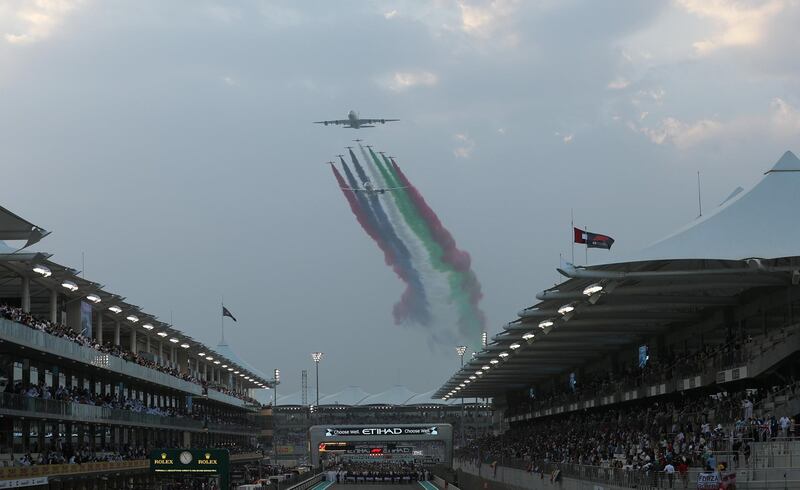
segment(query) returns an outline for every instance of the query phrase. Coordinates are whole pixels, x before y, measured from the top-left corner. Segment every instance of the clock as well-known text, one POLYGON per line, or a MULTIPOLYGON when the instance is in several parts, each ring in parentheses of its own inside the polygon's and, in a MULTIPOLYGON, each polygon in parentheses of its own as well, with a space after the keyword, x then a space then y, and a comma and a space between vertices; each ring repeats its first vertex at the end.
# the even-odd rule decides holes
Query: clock
POLYGON ((189 451, 184 451, 180 453, 179 458, 180 462, 183 464, 188 464, 192 462, 192 455, 189 451))

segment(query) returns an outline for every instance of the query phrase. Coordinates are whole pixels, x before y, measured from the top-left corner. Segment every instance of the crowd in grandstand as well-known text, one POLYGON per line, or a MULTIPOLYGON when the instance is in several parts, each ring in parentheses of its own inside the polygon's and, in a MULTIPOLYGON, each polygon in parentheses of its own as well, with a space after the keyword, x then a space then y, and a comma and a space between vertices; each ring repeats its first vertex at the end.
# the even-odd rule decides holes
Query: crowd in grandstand
MULTIPOLYGON (((123 359, 199 385, 206 390, 210 387, 206 382, 169 365, 159 363, 125 349, 118 345, 108 342, 102 344, 96 340, 72 329, 63 324, 51 322, 37 318, 19 308, 6 305, 0 305, 0 317, 2 317, 29 327, 76 343, 123 359)), ((256 404, 256 400, 244 394, 220 385, 212 385, 213 389, 234 397, 256 404)))
POLYGON ((707 344, 699 348, 679 353, 672 349, 667 349, 656 358, 650 359, 642 366, 629 366, 617 371, 609 370, 595 370, 579 374, 573 386, 565 382, 545 391, 535 391, 529 399, 521 403, 517 403, 510 415, 518 413, 526 413, 532 410, 575 402, 585 398, 610 395, 643 386, 657 384, 678 378, 702 373, 706 368, 722 369, 745 362, 750 354, 748 348, 754 341, 750 335, 733 337, 723 344, 707 344))
POLYGON ((541 463, 567 463, 648 471, 662 471, 669 464, 673 467, 715 468, 715 451, 732 451, 749 459, 751 441, 795 436, 800 429, 790 417, 758 416, 753 414, 753 398, 760 394, 752 389, 738 393, 688 394, 620 406, 607 407, 532 420, 514 425, 502 435, 478 438, 458 452, 460 457, 480 462, 502 461, 527 465, 533 467, 541 463))
POLYGON ((380 482, 389 483, 409 483, 428 480, 430 476, 429 471, 418 464, 404 461, 381 462, 377 461, 364 462, 354 461, 330 462, 326 468, 328 472, 335 472, 336 483, 376 483, 380 482))
POLYGON ((117 450, 103 448, 93 451, 86 446, 75 448, 68 444, 59 443, 56 449, 41 452, 35 455, 29 452, 23 454, 12 463, 17 466, 27 466, 57 464, 78 464, 92 462, 102 462, 144 459, 147 453, 144 448, 127 445, 117 450))
POLYGON ((69 388, 62 386, 54 387, 48 386, 43 383, 26 387, 20 380, 11 385, 6 385, 6 393, 10 393, 27 398, 35 398, 60 401, 66 403, 76 403, 101 407, 130 411, 163 417, 190 418, 216 424, 233 425, 247 425, 248 421, 243 418, 230 415, 223 417, 208 413, 202 405, 196 405, 191 412, 180 408, 148 405, 140 399, 124 397, 121 393, 117 395, 92 393, 89 389, 76 387, 69 388))

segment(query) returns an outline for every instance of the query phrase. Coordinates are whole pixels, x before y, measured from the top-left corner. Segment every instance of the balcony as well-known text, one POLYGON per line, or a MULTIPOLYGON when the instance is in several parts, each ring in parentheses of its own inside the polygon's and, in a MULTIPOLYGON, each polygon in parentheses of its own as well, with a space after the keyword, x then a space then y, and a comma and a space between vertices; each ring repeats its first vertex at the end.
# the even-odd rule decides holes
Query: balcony
MULTIPOLYGON (((7 393, 0 393, 0 414, 7 416, 52 419, 63 421, 85 422, 90 421, 98 424, 111 425, 120 425, 199 432, 203 431, 203 421, 189 418, 168 417, 125 410, 84 404, 71 403, 50 399, 33 398, 7 393)), ((239 425, 208 423, 208 430, 214 432, 221 432, 239 435, 248 435, 252 433, 252 428, 239 425)))
MULTIPOLYGON (((126 361, 120 358, 26 326, 0 317, 0 340, 74 361, 104 369, 129 377, 167 387, 190 394, 200 396, 202 392, 202 386, 135 363, 126 361)), ((209 389, 208 398, 215 401, 241 408, 250 408, 249 404, 238 398, 209 389)))

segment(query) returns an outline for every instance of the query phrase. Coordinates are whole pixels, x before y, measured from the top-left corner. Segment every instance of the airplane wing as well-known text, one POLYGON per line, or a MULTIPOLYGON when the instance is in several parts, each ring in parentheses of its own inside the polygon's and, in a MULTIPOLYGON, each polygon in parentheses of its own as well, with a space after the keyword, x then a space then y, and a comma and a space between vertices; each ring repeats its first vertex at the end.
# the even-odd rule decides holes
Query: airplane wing
POLYGON ((353 188, 345 187, 341 187, 342 191, 343 190, 354 192, 364 192, 364 190, 362 189, 353 188))
POLYGON ((325 121, 315 121, 314 123, 318 124, 331 125, 350 125, 350 120, 327 120, 325 121))
POLYGON ((400 187, 391 187, 375 189, 378 191, 390 191, 403 189, 408 188, 407 186, 404 186, 400 187))
POLYGON ((399 121, 399 119, 359 119, 359 123, 362 125, 369 124, 384 124, 387 122, 392 122, 399 121))

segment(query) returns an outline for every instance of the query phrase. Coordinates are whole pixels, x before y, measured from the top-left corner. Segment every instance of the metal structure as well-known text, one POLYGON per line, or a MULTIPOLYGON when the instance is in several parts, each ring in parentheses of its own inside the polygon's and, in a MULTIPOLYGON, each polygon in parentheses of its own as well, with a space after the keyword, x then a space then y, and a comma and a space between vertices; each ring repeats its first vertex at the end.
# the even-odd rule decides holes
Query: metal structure
POLYGON ((308 375, 307 370, 302 370, 301 375, 301 400, 302 406, 308 406, 308 375))
POLYGON ((313 352, 311 355, 313 360, 315 364, 316 384, 316 398, 315 405, 318 406, 319 404, 319 364, 325 354, 322 352, 313 352))

